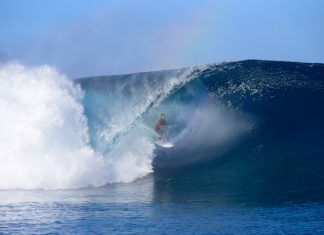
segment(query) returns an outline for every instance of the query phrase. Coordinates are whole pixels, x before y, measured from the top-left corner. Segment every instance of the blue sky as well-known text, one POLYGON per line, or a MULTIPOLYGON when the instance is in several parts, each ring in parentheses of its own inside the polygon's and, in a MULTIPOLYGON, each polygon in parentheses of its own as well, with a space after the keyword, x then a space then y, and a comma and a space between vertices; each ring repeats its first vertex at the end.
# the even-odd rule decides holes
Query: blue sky
POLYGON ((184 67, 202 64, 247 59, 262 59, 324 63, 324 0, 231 0, 171 1, 127 0, 123 1, 113 0, 95 0, 91 1, 35 0, 23 1, 19 0, 1 0, 0 5, 0 61, 18 60, 27 65, 37 65, 48 64, 56 67, 71 78, 96 75, 115 74, 184 67))

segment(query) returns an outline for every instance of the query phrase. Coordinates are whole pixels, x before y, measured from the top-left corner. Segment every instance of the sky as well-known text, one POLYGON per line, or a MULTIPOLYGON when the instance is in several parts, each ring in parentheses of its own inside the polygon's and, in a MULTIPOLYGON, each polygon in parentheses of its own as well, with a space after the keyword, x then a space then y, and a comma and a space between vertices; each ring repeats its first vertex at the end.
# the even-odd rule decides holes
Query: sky
POLYGON ((136 0, 46 0, 0 0, 0 62, 17 61, 27 65, 36 66, 45 64, 53 66, 71 78, 116 74, 179 68, 205 64, 248 59, 258 59, 324 63, 324 0, 199 0, 166 0, 160 1, 136 0))

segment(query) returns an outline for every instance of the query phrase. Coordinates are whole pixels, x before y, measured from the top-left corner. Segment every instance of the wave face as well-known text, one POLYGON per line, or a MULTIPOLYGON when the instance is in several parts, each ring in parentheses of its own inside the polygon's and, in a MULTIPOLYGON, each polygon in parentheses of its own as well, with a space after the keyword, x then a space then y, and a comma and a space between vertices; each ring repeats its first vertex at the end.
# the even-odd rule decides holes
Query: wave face
POLYGON ((264 193, 268 190, 278 191, 304 188, 320 191, 323 177, 324 137, 324 66, 320 64, 310 64, 263 61, 244 61, 186 69, 78 79, 73 83, 49 67, 27 68, 20 65, 6 65, 1 67, 0 108, 5 115, 1 117, 1 172, 0 189, 25 188, 71 188, 102 185, 108 183, 129 182, 153 172, 157 181, 173 178, 174 188, 189 190, 200 188, 206 190, 246 190, 257 188, 264 193), (168 139, 176 146, 170 149, 164 149, 153 145, 157 137, 154 131, 155 123, 161 113, 166 113, 167 120, 172 126, 167 132, 168 139), (279 181, 283 184, 281 188, 275 188, 279 181))

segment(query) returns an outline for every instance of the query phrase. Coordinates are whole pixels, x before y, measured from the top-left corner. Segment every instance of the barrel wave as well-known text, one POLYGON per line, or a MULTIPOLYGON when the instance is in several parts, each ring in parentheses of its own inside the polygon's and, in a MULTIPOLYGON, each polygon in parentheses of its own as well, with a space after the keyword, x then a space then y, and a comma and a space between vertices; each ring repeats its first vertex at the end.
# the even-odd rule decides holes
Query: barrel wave
MULTIPOLYGON (((28 115, 36 110, 41 114, 25 124, 21 124, 16 132, 28 139, 28 131, 40 133, 37 138, 29 139, 26 146, 22 146, 22 140, 15 137, 8 128, 4 128, 1 148, 5 150, 0 157, 6 164, 1 166, 1 170, 6 169, 5 178, 0 183, 0 188, 68 188, 94 186, 122 182, 127 183, 148 175, 153 175, 157 200, 165 194, 159 193, 167 188, 171 191, 184 191, 191 195, 198 191, 208 191, 209 196, 223 193, 227 195, 243 194, 281 197, 304 194, 323 199, 324 135, 324 65, 299 63, 249 60, 244 61, 201 66, 185 69, 76 79, 73 84, 56 72, 32 72, 26 68, 22 73, 35 78, 22 80, 10 72, 18 68, 2 68, 2 77, 9 77, 6 90, 1 95, 2 108, 13 117, 20 115, 28 115), (167 121, 172 127, 167 130, 167 138, 174 144, 174 148, 167 149, 156 146, 154 142, 157 137, 153 127, 161 113, 166 113, 167 121), (30 92, 45 88, 49 91, 36 97, 40 102, 26 102, 24 112, 19 108, 15 109, 9 106, 25 93, 18 91, 6 95, 7 90, 15 87, 23 83, 22 89, 30 92), (56 107, 51 111, 60 113, 60 119, 53 117, 40 107, 56 107), (11 143, 10 150, 6 141, 9 137, 17 142, 11 143), (13 165, 17 163, 22 174, 15 172, 13 165), (33 171, 39 167, 47 169, 33 171)), ((19 124, 21 119, 1 118, 3 127, 19 124)), ((173 193, 167 196, 177 200, 177 194, 173 193)))
MULTIPOLYGON (((210 195, 222 193, 226 195, 245 194, 251 197, 250 193, 263 197, 295 197, 304 196, 323 197, 324 135, 324 80, 324 66, 320 64, 312 64, 250 60, 245 61, 204 66, 188 69, 82 79, 78 81, 85 92, 85 109, 89 122, 93 146, 101 151, 116 151, 115 148, 120 148, 115 156, 120 158, 122 150, 133 154, 132 143, 144 150, 149 146, 147 142, 137 143, 140 139, 145 138, 151 143, 156 136, 153 130, 156 121, 161 113, 166 113, 168 123, 173 126, 167 132, 168 139, 174 144, 174 148, 166 149, 155 146, 152 154, 149 150, 147 156, 152 162, 157 198, 165 194, 165 186, 173 192, 185 190, 187 195, 200 195, 205 190, 210 195)), ((136 156, 140 159, 146 158, 144 154, 136 152, 136 156)), ((172 192, 168 197, 177 197, 172 192)))

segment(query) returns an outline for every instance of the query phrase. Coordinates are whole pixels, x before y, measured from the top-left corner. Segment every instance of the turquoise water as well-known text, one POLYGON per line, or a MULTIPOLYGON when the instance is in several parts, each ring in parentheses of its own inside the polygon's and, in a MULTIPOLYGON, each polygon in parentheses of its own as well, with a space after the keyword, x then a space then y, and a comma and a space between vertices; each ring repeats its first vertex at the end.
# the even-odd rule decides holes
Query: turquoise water
POLYGON ((240 198, 234 195, 223 195, 217 198, 206 195, 201 195, 202 200, 197 197, 183 195, 175 199, 174 195, 181 193, 168 190, 168 186, 172 181, 154 183, 152 177, 148 177, 129 184, 116 184, 103 187, 73 190, 60 190, 46 191, 42 190, 28 191, 0 191, 0 230, 2 234, 324 234, 324 202, 291 202, 287 201, 262 203, 258 202, 240 202, 240 198), (164 190, 156 189, 156 184, 164 184, 164 190))

